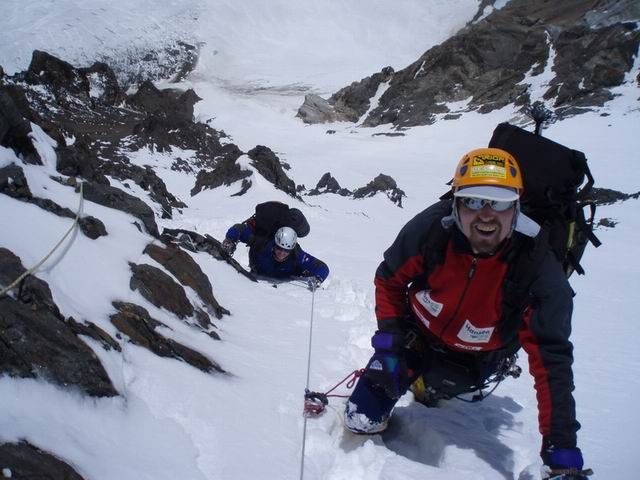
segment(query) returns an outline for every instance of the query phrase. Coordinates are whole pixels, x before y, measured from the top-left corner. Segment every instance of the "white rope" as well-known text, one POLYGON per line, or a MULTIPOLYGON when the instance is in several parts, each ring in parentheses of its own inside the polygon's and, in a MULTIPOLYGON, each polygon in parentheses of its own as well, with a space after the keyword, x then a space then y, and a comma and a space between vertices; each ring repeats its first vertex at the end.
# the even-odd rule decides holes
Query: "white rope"
POLYGON ((73 223, 66 233, 47 255, 34 266, 22 274, 8 286, 0 291, 0 298, 7 294, 12 289, 16 288, 25 277, 35 272, 44 262, 50 258, 52 254, 56 251, 77 225, 82 213, 83 203, 84 200, 83 195, 83 184, 81 181, 80 186, 80 199, 77 213, 73 223))
MULTIPOLYGON (((308 390, 309 386, 310 377, 311 355, 312 344, 313 326, 314 310, 315 292, 316 288, 315 285, 312 289, 312 295, 311 310, 309 334, 308 353, 307 368, 305 392, 308 390)), ((300 475, 300 479, 302 480, 304 476, 304 465, 306 441, 307 420, 307 416, 305 414, 304 419, 303 429, 302 448, 301 456, 300 475)))

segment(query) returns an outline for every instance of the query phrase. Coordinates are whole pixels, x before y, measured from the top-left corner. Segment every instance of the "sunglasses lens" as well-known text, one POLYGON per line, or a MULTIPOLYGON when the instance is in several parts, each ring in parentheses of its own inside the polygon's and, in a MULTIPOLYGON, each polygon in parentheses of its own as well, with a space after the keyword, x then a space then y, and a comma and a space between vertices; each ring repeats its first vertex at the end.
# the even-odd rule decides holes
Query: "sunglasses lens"
POLYGON ((472 210, 476 211, 482 209, 485 204, 485 200, 473 197, 462 197, 461 200, 462 204, 466 207, 472 210))
POLYGON ((505 211, 509 209, 514 205, 514 201, 491 201, 490 204, 491 207, 494 211, 501 212, 505 211))
POLYGON ((483 199, 472 197, 461 197, 461 200, 464 205, 471 210, 477 211, 481 209, 486 205, 489 205, 493 210, 497 212, 501 212, 505 211, 509 209, 514 205, 515 201, 500 201, 483 199))

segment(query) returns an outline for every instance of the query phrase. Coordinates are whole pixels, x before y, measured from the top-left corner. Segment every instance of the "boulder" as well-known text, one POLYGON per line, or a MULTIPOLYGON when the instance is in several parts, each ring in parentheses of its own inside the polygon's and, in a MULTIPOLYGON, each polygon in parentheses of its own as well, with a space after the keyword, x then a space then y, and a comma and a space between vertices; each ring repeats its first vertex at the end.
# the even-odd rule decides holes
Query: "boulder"
POLYGON ((131 342, 148 350, 159 356, 179 359, 205 372, 217 372, 224 373, 224 371, 218 364, 202 354, 175 341, 159 334, 155 330, 158 326, 168 327, 150 316, 147 310, 135 304, 123 302, 114 302, 113 306, 118 312, 111 316, 111 321, 116 328, 128 337, 131 342))
POLYGON ((133 273, 130 282, 130 290, 137 291, 147 300, 157 307, 165 309, 182 319, 192 316, 195 313, 193 307, 189 301, 183 288, 172 279, 168 274, 157 268, 147 264, 137 265, 130 262, 130 267, 133 273))
POLYGON ((27 442, 23 441, 18 443, 6 443, 0 444, 0 471, 7 471, 3 478, 27 479, 43 479, 85 480, 81 475, 80 475, 70 466, 50 453, 44 451, 34 446, 27 442))
POLYGON ((211 283, 200 267, 193 259, 190 255, 183 251, 178 247, 171 245, 163 247, 154 244, 150 244, 145 248, 144 253, 148 255, 159 263, 181 282, 182 285, 188 286, 194 290, 205 304, 213 315, 220 319, 223 314, 230 315, 229 311, 220 305, 213 295, 211 283))

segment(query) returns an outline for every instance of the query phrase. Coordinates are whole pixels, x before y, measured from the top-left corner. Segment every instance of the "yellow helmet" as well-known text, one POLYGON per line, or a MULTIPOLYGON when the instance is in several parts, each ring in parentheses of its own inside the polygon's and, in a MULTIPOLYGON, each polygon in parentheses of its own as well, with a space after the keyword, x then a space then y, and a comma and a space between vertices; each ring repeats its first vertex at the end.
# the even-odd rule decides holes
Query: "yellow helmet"
POLYGON ((479 148, 469 152, 462 157, 457 166, 453 181, 453 189, 455 193, 462 188, 474 186, 486 186, 507 188, 516 190, 518 196, 522 196, 523 182, 520 168, 513 156, 504 150, 496 148, 479 148))

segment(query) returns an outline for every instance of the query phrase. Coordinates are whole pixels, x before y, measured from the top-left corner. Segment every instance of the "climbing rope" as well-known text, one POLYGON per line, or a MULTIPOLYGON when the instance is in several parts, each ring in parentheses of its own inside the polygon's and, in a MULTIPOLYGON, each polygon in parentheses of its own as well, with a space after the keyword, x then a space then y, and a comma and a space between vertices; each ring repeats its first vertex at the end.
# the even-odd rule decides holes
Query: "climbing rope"
POLYGON ((350 389, 354 386, 357 379, 364 373, 364 369, 353 371, 330 389, 324 393, 311 391, 309 389, 309 385, 313 331, 313 325, 315 294, 316 286, 311 287, 312 295, 310 323, 308 349, 307 372, 304 399, 303 415, 304 419, 300 471, 300 480, 304 478, 304 464, 306 445, 306 438, 307 422, 308 418, 317 418, 325 412, 328 405, 328 397, 340 397, 345 399, 348 395, 330 394, 339 386, 346 382, 346 387, 350 389))
MULTIPOLYGON (((308 352, 306 380, 305 392, 308 392, 310 375, 311 355, 313 332, 314 309, 315 299, 315 288, 311 288, 312 296, 311 305, 310 324, 309 331, 308 352)), ((308 418, 305 414, 304 419, 302 445, 301 458, 300 473, 300 479, 302 480, 304 475, 304 465, 306 441, 307 419, 308 418)), ((306 404, 306 397, 305 402, 306 404)))
POLYGON ((84 197, 83 196, 83 181, 80 184, 80 197, 78 210, 74 221, 69 229, 60 240, 47 255, 34 266, 29 269, 22 274, 8 286, 1 290, 0 291, 0 298, 7 294, 11 290, 15 288, 29 275, 33 274, 44 262, 48 260, 51 256, 62 244, 69 235, 77 226, 82 213, 84 197))

